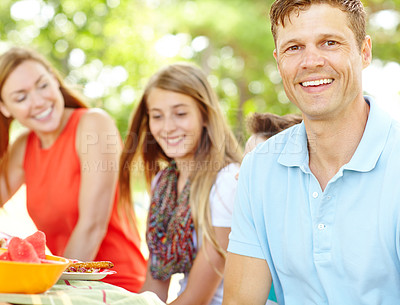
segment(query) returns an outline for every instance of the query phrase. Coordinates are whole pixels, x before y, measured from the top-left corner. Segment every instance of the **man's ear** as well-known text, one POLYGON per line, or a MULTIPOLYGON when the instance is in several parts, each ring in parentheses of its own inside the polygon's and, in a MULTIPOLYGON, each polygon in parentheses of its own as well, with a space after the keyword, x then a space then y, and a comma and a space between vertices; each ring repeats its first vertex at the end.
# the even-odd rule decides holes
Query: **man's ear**
POLYGON ((372 42, 371 37, 367 35, 364 41, 361 49, 361 53, 363 64, 363 68, 365 68, 369 66, 371 62, 372 58, 372 42))
POLYGON ((277 57, 278 55, 276 49, 274 49, 273 54, 273 55, 275 59, 277 64, 277 68, 280 75, 281 75, 280 70, 280 69, 277 57))
POLYGON ((10 118, 11 116, 10 112, 9 112, 4 103, 0 101, 0 111, 5 117, 10 118))

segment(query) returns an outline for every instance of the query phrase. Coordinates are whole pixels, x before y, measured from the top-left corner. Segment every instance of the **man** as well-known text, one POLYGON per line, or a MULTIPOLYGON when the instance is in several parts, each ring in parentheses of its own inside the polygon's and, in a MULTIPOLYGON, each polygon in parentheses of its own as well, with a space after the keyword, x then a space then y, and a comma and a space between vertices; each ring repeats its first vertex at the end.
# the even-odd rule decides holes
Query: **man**
POLYGON ((383 112, 373 100, 362 95, 362 70, 371 63, 371 38, 365 34, 365 12, 360 0, 276 0, 271 8, 270 17, 276 49, 274 53, 287 96, 303 113, 303 122, 266 141, 246 156, 241 168, 225 272, 224 305, 241 304, 265 304, 272 281, 280 305, 304 304, 329 305, 365 304, 378 305, 400 304, 400 189, 398 185, 400 169, 400 125, 383 112))

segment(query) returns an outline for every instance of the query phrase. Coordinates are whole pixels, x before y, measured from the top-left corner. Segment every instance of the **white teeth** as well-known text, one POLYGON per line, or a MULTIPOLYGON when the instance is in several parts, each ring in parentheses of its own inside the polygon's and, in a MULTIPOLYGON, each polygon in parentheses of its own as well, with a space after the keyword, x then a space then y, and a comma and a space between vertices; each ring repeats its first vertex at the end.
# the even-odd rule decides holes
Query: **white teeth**
POLYGON ((44 118, 49 115, 52 110, 51 106, 50 108, 49 108, 46 110, 35 116, 34 118, 39 120, 44 118))
POLYGON ((325 84, 329 84, 333 82, 333 79, 319 79, 321 80, 309 81, 301 83, 303 87, 316 86, 322 85, 325 84))
POLYGON ((183 138, 183 136, 175 138, 167 138, 167 142, 170 144, 175 144, 182 140, 183 138))

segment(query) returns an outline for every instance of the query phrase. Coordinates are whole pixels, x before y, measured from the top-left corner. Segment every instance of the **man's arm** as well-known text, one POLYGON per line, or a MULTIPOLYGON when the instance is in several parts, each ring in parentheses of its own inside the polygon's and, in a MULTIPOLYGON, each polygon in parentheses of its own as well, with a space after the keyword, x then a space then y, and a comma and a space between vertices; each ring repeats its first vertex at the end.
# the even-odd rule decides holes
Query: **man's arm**
POLYGON ((255 305, 265 305, 267 301, 272 280, 267 262, 263 259, 239 255, 232 253, 228 253, 225 268, 223 305, 246 305, 250 304, 255 305))

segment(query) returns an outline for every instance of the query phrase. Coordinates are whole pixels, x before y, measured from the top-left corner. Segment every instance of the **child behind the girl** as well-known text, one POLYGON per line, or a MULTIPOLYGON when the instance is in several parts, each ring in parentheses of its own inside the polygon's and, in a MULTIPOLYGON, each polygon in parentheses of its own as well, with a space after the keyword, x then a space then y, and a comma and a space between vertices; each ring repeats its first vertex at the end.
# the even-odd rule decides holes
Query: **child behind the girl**
POLYGON ((265 141, 271 137, 284 130, 296 124, 300 123, 302 119, 301 115, 295 114, 289 114, 281 116, 271 113, 254 113, 248 117, 247 121, 247 125, 251 135, 247 141, 245 146, 245 150, 244 155, 249 152, 260 143, 265 141))

